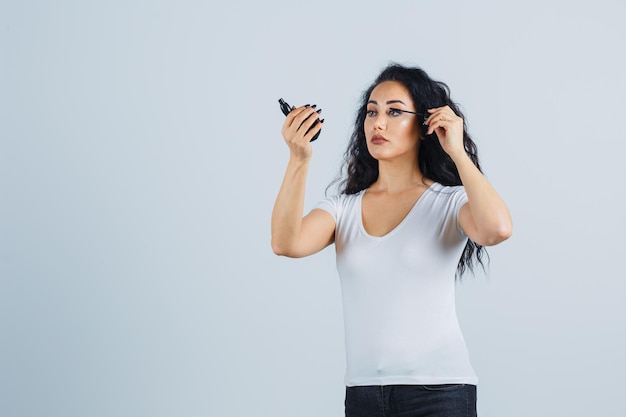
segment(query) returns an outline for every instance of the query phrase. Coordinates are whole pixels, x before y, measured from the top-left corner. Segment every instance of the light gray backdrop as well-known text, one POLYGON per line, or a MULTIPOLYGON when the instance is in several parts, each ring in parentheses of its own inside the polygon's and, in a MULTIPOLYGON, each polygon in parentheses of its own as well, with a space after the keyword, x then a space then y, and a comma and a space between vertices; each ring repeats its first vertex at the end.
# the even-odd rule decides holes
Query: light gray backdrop
POLYGON ((420 66, 451 87, 478 145, 486 174, 509 204, 516 225, 512 239, 492 249, 490 273, 467 277, 458 287, 458 314, 480 382, 478 411, 482 417, 577 416, 624 417, 625 358, 624 190, 625 4, 619 1, 405 1, 229 2, 145 1, 3 1, 0 5, 0 416, 341 416, 343 412, 343 322, 333 248, 301 261, 276 257, 270 250, 270 212, 289 155, 279 132, 284 119, 276 103, 279 96, 296 105, 317 103, 327 121, 315 148, 306 197, 307 209, 324 197, 325 188, 338 171, 360 93, 389 61, 420 66))

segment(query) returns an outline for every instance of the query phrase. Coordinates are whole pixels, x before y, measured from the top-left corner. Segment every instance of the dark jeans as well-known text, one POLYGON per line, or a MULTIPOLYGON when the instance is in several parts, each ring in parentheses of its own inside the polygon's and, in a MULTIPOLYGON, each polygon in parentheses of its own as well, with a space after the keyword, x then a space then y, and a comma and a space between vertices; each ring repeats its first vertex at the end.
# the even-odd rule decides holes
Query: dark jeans
POLYGON ((475 385, 459 384, 445 384, 441 385, 398 385, 346 387, 345 412, 345 417, 476 417, 476 401, 477 397, 475 385))

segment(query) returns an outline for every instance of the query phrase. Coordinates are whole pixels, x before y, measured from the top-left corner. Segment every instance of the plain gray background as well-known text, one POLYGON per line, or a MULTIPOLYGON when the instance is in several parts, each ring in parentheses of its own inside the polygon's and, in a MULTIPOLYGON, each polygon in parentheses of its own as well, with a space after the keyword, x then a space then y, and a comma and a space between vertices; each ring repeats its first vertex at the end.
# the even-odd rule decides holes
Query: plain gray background
POLYGON ((508 203, 514 217, 514 237, 489 251, 492 259, 488 274, 469 275, 458 287, 458 314, 479 380, 479 414, 484 417, 573 416, 623 416, 626 366, 624 243, 624 127, 626 7, 621 1, 411 1, 223 2, 145 1, 2 1, 0 9, 0 416, 343 416, 343 321, 333 247, 304 260, 275 257, 270 250, 270 213, 289 156, 279 131, 284 120, 276 101, 281 96, 294 105, 317 103, 327 121, 315 148, 306 195, 307 210, 324 196, 325 188, 338 172, 360 94, 389 61, 421 66, 435 78, 445 81, 464 111, 487 175, 508 203))

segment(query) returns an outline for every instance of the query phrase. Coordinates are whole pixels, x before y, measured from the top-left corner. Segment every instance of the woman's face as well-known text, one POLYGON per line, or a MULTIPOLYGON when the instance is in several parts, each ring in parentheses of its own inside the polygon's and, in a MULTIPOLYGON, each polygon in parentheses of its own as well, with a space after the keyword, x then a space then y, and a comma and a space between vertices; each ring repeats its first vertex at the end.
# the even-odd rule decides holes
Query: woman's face
POLYGON ((398 110, 416 111, 414 104, 406 87, 398 81, 385 81, 376 86, 370 95, 367 105, 367 110, 364 127, 368 150, 373 157, 378 160, 392 160, 403 157, 415 161, 420 135, 418 123, 420 119, 418 115, 403 112, 398 110))

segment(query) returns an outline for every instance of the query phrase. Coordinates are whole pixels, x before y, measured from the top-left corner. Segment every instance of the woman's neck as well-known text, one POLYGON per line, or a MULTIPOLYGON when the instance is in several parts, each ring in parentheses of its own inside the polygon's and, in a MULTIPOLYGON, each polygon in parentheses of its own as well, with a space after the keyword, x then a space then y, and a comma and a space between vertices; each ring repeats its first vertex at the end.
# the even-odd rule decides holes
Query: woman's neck
POLYGON ((389 161, 379 161, 379 172, 378 179, 369 187, 372 191, 379 192, 384 192, 390 194, 402 193, 413 189, 418 186, 428 186, 433 182, 425 178, 416 162, 412 164, 402 164, 389 161))

